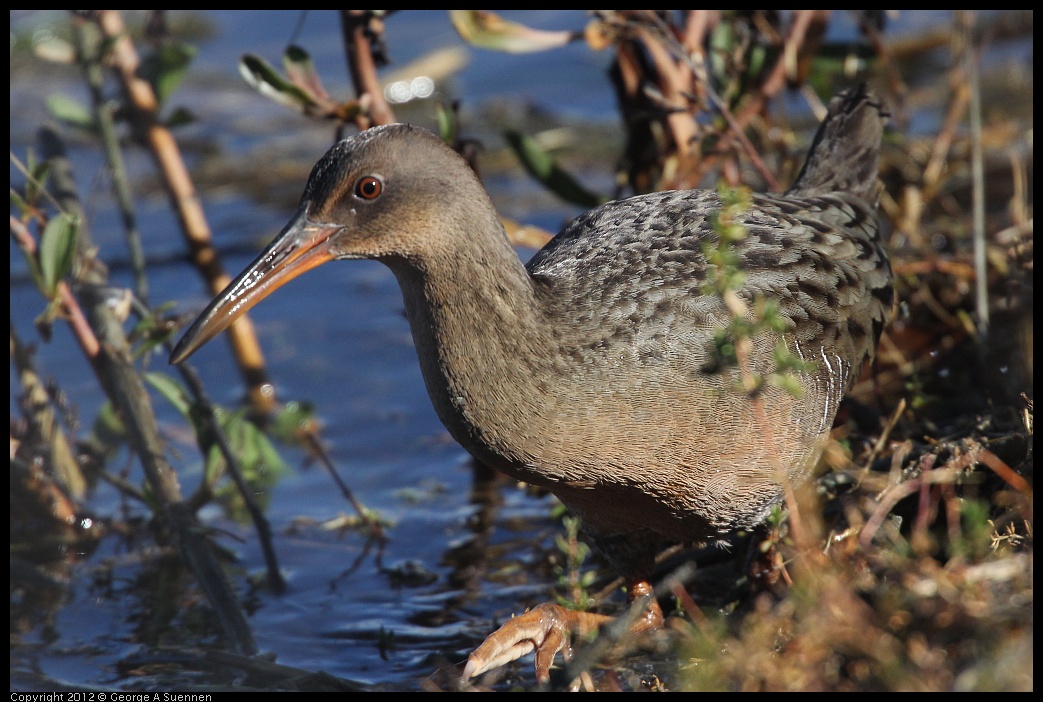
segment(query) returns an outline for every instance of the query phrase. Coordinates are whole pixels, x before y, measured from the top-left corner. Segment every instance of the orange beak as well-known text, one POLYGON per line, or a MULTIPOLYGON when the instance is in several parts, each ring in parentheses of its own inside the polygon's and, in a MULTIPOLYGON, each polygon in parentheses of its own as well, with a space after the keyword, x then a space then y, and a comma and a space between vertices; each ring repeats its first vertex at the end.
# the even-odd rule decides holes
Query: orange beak
POLYGON ((170 363, 177 364, 185 360, 199 348, 230 325, 273 291, 300 275, 334 258, 330 248, 330 239, 342 228, 336 225, 320 224, 309 221, 303 206, 295 216, 266 250, 258 257, 208 305, 183 336, 171 354, 170 363))

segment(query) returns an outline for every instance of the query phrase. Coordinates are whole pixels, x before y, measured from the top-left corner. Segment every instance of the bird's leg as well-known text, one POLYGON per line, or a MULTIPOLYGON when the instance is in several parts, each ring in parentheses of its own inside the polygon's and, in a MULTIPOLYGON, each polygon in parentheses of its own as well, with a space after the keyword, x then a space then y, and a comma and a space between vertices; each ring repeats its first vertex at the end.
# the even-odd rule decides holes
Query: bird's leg
POLYGON ((664 620, 662 611, 654 596, 654 588, 648 580, 641 580, 631 583, 628 589, 628 601, 632 603, 637 602, 648 596, 648 604, 644 611, 627 630, 630 635, 658 629, 662 627, 664 620))
MULTIPOLYGON (((566 660, 571 657, 571 639, 573 635, 583 638, 613 620, 610 616, 567 609, 556 604, 544 603, 508 621, 489 637, 470 655, 463 672, 463 679, 466 680, 535 651, 535 671, 537 680, 541 685, 549 681, 549 670, 554 657, 560 651, 566 660)), ((655 599, 651 598, 645 610, 629 629, 632 634, 661 628, 663 621, 662 611, 655 599)), ((652 594, 653 588, 647 580, 632 582, 628 590, 628 601, 633 602, 652 594)))
POLYGON ((745 566, 748 580, 753 591, 758 593, 775 591, 782 587, 793 585, 778 548, 781 538, 778 528, 769 528, 762 524, 753 529, 749 552, 745 566))

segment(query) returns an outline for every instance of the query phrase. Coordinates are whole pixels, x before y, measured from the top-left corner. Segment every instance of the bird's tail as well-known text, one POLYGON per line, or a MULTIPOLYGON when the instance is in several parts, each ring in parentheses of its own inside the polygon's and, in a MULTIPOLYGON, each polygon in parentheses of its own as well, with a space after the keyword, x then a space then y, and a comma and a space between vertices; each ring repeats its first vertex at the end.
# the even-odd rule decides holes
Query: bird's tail
POLYGON ((793 195, 811 195, 835 192, 844 192, 859 196, 872 206, 876 204, 879 192, 878 183, 879 153, 884 124, 889 116, 879 98, 868 90, 864 83, 834 97, 813 141, 806 161, 796 181, 788 192, 793 195))

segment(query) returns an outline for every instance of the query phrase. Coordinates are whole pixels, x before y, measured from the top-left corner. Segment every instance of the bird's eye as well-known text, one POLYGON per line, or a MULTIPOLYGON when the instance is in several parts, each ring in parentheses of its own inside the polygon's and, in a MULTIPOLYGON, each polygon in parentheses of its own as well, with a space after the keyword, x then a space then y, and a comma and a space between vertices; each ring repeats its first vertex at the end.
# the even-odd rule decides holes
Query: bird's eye
POLYGON ((374 200, 381 194, 383 186, 381 180, 376 177, 367 175, 360 178, 355 185, 355 194, 359 197, 366 200, 374 200))

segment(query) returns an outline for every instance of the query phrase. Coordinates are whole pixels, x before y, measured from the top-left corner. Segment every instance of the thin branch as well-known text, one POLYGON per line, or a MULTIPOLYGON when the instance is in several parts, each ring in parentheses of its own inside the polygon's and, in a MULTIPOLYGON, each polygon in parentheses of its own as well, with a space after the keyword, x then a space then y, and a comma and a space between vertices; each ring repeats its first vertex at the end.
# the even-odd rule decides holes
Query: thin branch
MULTIPOLYGON (((764 180, 769 190, 779 190, 778 184, 774 176, 763 161, 756 149, 745 134, 745 127, 753 113, 752 109, 748 107, 744 114, 746 119, 738 118, 732 114, 724 100, 720 97, 710 84, 705 71, 705 66, 688 52, 674 36, 669 26, 659 17, 653 13, 653 23, 656 27, 661 38, 676 56, 685 62, 694 75, 696 83, 704 91, 711 105, 725 120, 730 130, 755 168, 764 180)), ((757 106, 758 111, 764 99, 761 93, 757 94, 762 101, 757 106)), ((758 97, 754 97, 756 103, 758 97)))
MULTIPOLYGON (((79 304, 65 281, 58 281, 57 291, 61 301, 63 316, 72 331, 73 335, 87 359, 94 366, 100 351, 99 343, 79 304)), ((10 220, 10 230, 17 244, 28 255, 35 255, 37 248, 36 240, 26 226, 12 214, 10 220)))
POLYGON ((73 22, 74 37, 76 41, 78 60, 89 88, 94 111, 95 121, 99 128, 103 149, 109 168, 115 197, 124 227, 135 283, 135 296, 147 305, 148 287, 145 271, 145 257, 133 207, 133 197, 117 134, 111 106, 102 94, 103 70, 100 53, 102 49, 94 34, 85 31, 85 21, 77 16, 73 22))
POLYGON ((11 361, 18 376, 18 382, 22 390, 19 404, 31 429, 30 435, 39 438, 47 448, 49 469, 72 498, 80 501, 86 492, 86 481, 73 454, 70 442, 55 413, 51 398, 33 365, 29 349, 21 342, 13 323, 9 323, 9 341, 11 361))
POLYGON ((361 130, 377 125, 396 122, 394 113, 384 98, 383 91, 376 69, 370 36, 377 21, 370 10, 341 10, 340 15, 343 39, 349 72, 358 97, 367 107, 365 114, 359 114, 356 118, 356 126, 361 130))
POLYGON ((969 114, 971 138, 971 156, 974 260, 976 277, 975 293, 978 331, 982 341, 987 340, 990 323, 990 317, 987 279, 988 275, 986 255, 984 174, 981 113, 982 109, 979 70, 980 51, 975 34, 975 13, 971 10, 963 10, 960 14, 966 72, 970 95, 969 114))
MULTIPOLYGON (((132 447, 139 460, 161 515, 176 538, 183 558, 202 588, 232 648, 241 653, 253 655, 257 649, 245 617, 196 517, 183 500, 174 467, 167 460, 157 421, 142 379, 134 366, 131 350, 122 323, 108 302, 107 288, 98 269, 86 267, 92 283, 80 287, 88 322, 99 343, 93 365, 107 396, 123 421, 132 447)), ((82 217, 82 209, 75 198, 75 187, 62 144, 53 132, 43 129, 41 153, 57 165, 51 170, 55 189, 63 194, 63 210, 82 217)), ((79 231, 81 251, 91 247, 85 227, 79 231)))
MULTIPOLYGON (((156 162, 187 241, 193 261, 215 296, 232 281, 221 266, 212 243, 212 236, 199 198, 173 135, 159 122, 157 99, 149 83, 138 75, 139 59, 118 11, 112 10, 94 11, 94 16, 106 39, 110 41, 112 64, 123 87, 135 128, 142 136, 156 162)), ((229 328, 229 338, 252 404, 262 412, 269 412, 275 406, 275 397, 265 369, 264 357, 251 322, 245 315, 229 328)))
POLYGON ((378 522, 355 497, 353 493, 337 472, 335 467, 322 446, 315 432, 307 430, 302 433, 302 437, 314 457, 318 459, 341 491, 343 496, 352 506, 361 521, 369 529, 371 536, 377 540, 380 545, 387 543, 387 538, 378 522))
POLYGON ((253 491, 244 477, 241 463, 232 448, 226 435, 217 419, 213 406, 205 392, 204 386, 194 368, 189 363, 181 363, 178 367, 189 391, 194 397, 196 406, 200 408, 204 414, 204 418, 226 462, 227 469, 251 518, 258 535, 266 565, 269 585, 276 594, 285 592, 286 584, 278 564, 278 560, 273 543, 271 529, 268 521, 253 495, 253 491))

